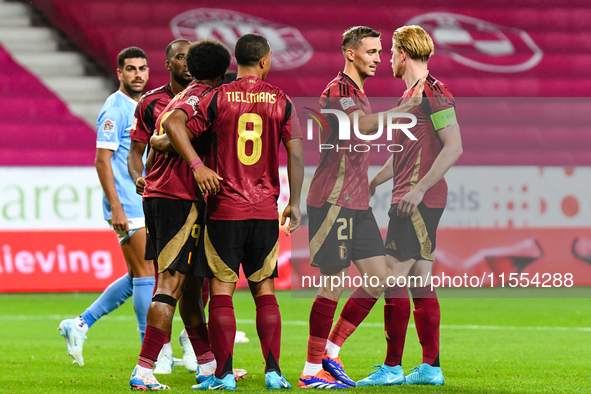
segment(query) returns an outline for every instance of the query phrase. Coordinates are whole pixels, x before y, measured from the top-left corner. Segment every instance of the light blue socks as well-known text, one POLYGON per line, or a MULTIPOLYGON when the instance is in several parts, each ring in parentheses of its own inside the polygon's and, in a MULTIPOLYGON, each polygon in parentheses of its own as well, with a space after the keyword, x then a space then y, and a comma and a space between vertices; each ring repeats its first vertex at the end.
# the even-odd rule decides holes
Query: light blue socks
POLYGON ((142 343, 147 323, 147 313, 152 300, 155 283, 155 276, 147 277, 133 278, 133 303, 137 321, 142 343))
MULTIPOLYGON (((120 278, 110 284, 100 296, 81 316, 87 324, 89 328, 99 319, 103 316, 111 312, 121 306, 128 298, 132 296, 133 288, 132 279, 127 273, 120 278)), ((152 277, 152 283, 154 283, 154 278, 152 277)), ((145 314, 144 316, 144 323, 145 321, 145 314)))

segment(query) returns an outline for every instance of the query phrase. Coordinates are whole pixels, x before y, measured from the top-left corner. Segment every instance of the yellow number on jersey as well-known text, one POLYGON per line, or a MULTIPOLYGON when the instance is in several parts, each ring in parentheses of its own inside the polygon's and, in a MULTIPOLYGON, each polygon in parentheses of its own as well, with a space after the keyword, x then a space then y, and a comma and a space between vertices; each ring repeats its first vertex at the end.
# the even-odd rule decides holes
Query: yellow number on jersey
POLYGON ((241 163, 245 165, 253 165, 260 159, 262 152, 262 142, 261 138, 263 130, 262 129, 262 119, 258 114, 252 113, 245 113, 239 117, 238 132, 239 137, 238 140, 238 157, 241 163), (251 155, 246 155, 246 145, 247 141, 252 141, 253 146, 251 155), (246 130, 247 123, 253 123, 253 130, 246 130))
POLYGON ((157 133, 157 135, 161 135, 165 133, 164 132, 162 124, 173 111, 170 111, 161 116, 163 117, 162 118, 159 129, 157 133))

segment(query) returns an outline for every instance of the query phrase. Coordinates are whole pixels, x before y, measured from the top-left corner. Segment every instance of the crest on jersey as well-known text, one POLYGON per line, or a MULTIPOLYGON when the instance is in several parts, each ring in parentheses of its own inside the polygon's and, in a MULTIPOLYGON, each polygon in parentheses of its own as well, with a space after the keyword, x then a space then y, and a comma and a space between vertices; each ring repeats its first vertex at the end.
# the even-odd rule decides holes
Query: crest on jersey
POLYGON ((431 36, 436 48, 436 52, 450 57, 455 61, 469 67, 483 71, 501 73, 510 73, 526 71, 536 66, 542 60, 543 52, 536 44, 526 31, 517 28, 503 26, 463 15, 440 12, 434 12, 416 16, 408 21, 405 25, 421 25, 431 36))
POLYGON ((355 102, 353 99, 353 98, 348 97, 344 97, 339 100, 339 101, 343 110, 346 110, 351 107, 355 106, 355 102))
POLYGON ((107 119, 104 124, 103 128, 103 132, 106 132, 111 133, 114 131, 115 123, 114 121, 107 119))
POLYGON ((345 243, 343 241, 339 247, 339 258, 342 260, 346 260, 347 258, 347 248, 345 243))
MULTIPOLYGON (((256 33, 264 35, 272 48, 273 66, 275 70, 293 69, 301 66, 309 61, 314 52, 312 46, 308 43, 299 30, 294 27, 266 20, 258 17, 227 9, 200 8, 184 12, 173 18, 170 23, 170 27, 175 38, 184 38, 193 42, 205 39, 213 39, 221 41, 229 48, 234 48, 239 37, 248 33, 256 33)), ((232 59, 232 65, 236 60, 232 59)))

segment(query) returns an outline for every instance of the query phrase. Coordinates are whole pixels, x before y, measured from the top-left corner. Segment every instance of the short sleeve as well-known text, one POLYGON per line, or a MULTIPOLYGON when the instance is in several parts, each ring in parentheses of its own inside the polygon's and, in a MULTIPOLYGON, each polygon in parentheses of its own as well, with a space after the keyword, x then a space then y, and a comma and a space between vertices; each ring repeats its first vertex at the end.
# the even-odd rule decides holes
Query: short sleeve
POLYGON ((121 109, 114 107, 108 107, 105 111, 101 112, 97 121, 97 146, 95 147, 115 151, 119 148, 120 141, 125 129, 126 124, 122 119, 122 113, 121 109))
POLYGON ((303 139, 299 119, 297 115, 296 109, 292 102, 290 98, 286 96, 286 106, 285 117, 283 125, 281 132, 281 137, 284 143, 292 139, 303 139))
POLYGON ((423 100, 423 108, 425 112, 430 118, 435 130, 440 130, 450 125, 457 123, 455 108, 455 100, 451 93, 447 90, 446 86, 436 80, 434 83, 425 85, 424 97, 425 95, 428 100, 423 100))
POLYGON ((216 117, 217 113, 217 92, 209 94, 204 98, 200 99, 196 96, 192 96, 188 98, 194 97, 197 101, 193 107, 193 103, 187 103, 188 100, 184 100, 177 105, 176 108, 183 109, 189 117, 187 124, 186 124, 190 131, 198 137, 206 131, 210 126, 212 122, 216 117))
POLYGON ((175 109, 180 109, 186 112, 190 120, 197 115, 197 107, 199 106, 200 102, 204 100, 204 96, 207 97, 206 95, 211 91, 211 87, 210 89, 205 90, 199 94, 193 94, 196 92, 190 92, 186 95, 178 99, 174 106, 175 109))

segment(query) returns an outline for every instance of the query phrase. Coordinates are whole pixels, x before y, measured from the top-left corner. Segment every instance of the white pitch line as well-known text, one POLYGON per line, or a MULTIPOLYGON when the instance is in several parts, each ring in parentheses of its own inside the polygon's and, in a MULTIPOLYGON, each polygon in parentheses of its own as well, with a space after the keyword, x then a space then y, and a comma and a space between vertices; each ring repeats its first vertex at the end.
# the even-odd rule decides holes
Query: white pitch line
MULTIPOLYGON (((591 327, 563 327, 541 326, 512 326, 490 325, 447 325, 443 324, 440 329, 455 330, 512 330, 519 331, 523 330, 528 331, 564 331, 591 332, 591 327)), ((42 320, 51 320, 60 321, 69 318, 73 318, 73 315, 0 315, 0 321, 19 321, 42 320)), ((128 321, 135 320, 135 316, 105 316, 101 319, 119 321, 128 321)), ((281 325, 290 326, 308 326, 308 321, 294 321, 284 320, 281 325)), ((368 323, 361 323, 361 328, 383 328, 383 323, 368 323)), ((256 321, 252 319, 236 319, 237 324, 255 325, 256 321)), ((173 321, 182 321, 179 316, 175 316, 173 321)), ((414 324, 410 324, 409 327, 414 327, 414 324)))

